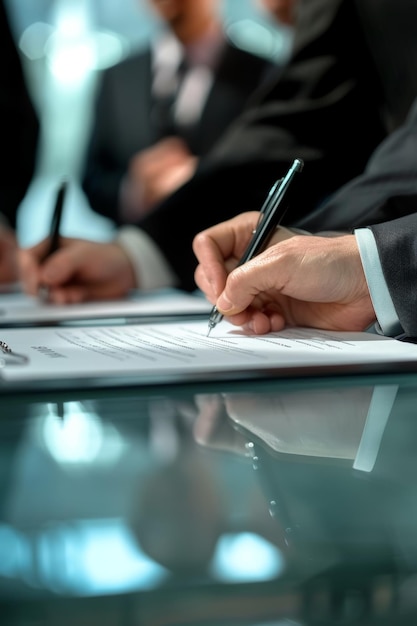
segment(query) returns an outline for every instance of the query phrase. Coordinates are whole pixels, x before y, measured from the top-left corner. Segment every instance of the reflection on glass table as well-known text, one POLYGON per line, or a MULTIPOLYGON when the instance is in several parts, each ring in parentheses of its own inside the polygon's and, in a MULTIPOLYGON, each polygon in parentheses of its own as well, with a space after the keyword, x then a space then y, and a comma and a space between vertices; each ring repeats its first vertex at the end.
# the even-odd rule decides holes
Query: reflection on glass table
POLYGON ((5 626, 29 625, 35 614, 40 626, 59 623, 64 610, 68 623, 111 624, 274 624, 403 623, 401 619, 417 618, 417 500, 415 443, 417 439, 417 388, 411 379, 365 378, 354 380, 265 382, 219 387, 198 385, 151 389, 32 395, 4 397, 0 430, 0 614, 5 626))

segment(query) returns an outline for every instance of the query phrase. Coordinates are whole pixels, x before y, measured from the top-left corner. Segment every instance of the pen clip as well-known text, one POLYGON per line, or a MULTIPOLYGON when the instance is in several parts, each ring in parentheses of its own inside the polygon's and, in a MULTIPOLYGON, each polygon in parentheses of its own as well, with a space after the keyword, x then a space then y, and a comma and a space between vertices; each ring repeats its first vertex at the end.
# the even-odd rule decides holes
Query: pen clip
POLYGON ((257 224, 255 228, 252 232, 253 236, 257 232, 261 223, 267 214, 273 200, 275 192, 284 179, 281 178, 276 180, 269 191, 267 196, 259 212, 259 216, 257 224))

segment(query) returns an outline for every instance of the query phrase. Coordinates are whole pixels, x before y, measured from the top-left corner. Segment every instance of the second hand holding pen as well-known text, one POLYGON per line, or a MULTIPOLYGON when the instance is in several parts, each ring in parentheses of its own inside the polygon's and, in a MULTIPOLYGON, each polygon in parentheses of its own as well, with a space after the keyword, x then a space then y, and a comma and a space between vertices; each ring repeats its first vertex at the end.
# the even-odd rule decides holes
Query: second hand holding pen
MULTIPOLYGON (((67 181, 64 180, 60 185, 57 192, 54 209, 52 215, 49 238, 49 246, 42 260, 43 263, 46 259, 59 249, 60 229, 62 218, 64 204, 68 185, 67 181)), ((44 286, 40 287, 39 295, 43 301, 48 299, 48 288, 44 286)))
MULTIPOLYGON (((260 218, 257 227, 253 233, 253 236, 238 264, 240 266, 247 262, 262 251, 265 247, 283 218, 287 209, 287 204, 284 200, 295 174, 302 171, 304 164, 301 159, 295 159, 292 165, 283 179, 274 183, 260 211, 260 218)), ((223 316, 214 305, 210 314, 208 324, 208 336, 213 328, 222 320, 223 316)))
POLYGON ((49 248, 44 258, 45 259, 56 251, 59 247, 60 228, 61 224, 64 204, 67 188, 67 182, 63 181, 60 186, 57 193, 54 210, 52 216, 50 232, 50 241, 49 248))

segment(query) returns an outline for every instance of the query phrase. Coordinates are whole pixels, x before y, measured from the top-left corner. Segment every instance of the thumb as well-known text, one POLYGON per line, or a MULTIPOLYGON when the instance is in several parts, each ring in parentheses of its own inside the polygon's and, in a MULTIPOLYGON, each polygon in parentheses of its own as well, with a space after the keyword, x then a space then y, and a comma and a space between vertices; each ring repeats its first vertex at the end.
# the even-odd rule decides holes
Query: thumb
POLYGON ((238 308, 229 300, 228 296, 225 291, 219 296, 216 305, 216 307, 220 313, 228 315, 234 314, 240 312, 242 309, 238 307, 238 308))
POLYGON ((285 255, 279 254, 279 250, 286 250, 287 243, 299 234, 310 235, 307 231, 293 228, 280 227, 276 231, 270 245, 266 250, 243 265, 237 267, 228 276, 225 288, 215 304, 220 313, 227 315, 235 315, 247 309, 252 303, 256 296, 262 292, 272 289, 280 291, 285 284, 291 264, 285 261, 285 255), (274 267, 279 262, 281 280, 279 279, 274 267))
POLYGON ((263 290, 264 272, 259 272, 256 261, 252 260, 244 265, 232 271, 227 278, 226 285, 223 291, 216 302, 216 306, 220 313, 227 315, 234 315, 243 311, 250 306, 256 296, 263 290))

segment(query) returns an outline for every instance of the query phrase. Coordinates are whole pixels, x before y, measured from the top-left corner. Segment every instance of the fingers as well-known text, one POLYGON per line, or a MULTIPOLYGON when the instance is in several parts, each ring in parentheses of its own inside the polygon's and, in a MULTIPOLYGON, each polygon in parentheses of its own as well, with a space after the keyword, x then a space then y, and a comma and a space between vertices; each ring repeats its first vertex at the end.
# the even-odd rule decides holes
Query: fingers
POLYGON ((30 248, 24 248, 18 251, 18 261, 19 275, 24 291, 30 295, 36 295, 38 292, 41 285, 41 262, 47 253, 49 245, 49 239, 45 239, 38 244, 30 248))
POLYGON ((123 296, 132 288, 136 287, 136 279, 133 268, 128 257, 122 248, 115 243, 100 243, 74 239, 68 239, 62 238, 61 247, 42 264, 40 260, 45 248, 44 242, 32 248, 20 251, 20 264, 22 281, 25 291, 33 295, 37 295, 41 286, 47 287, 49 300, 56 303, 75 303, 84 301, 117 298, 123 296))
POLYGON ((96 264, 100 253, 100 246, 93 242, 84 241, 72 239, 66 239, 62 241, 62 246, 52 255, 45 260, 41 267, 40 276, 43 284, 50 288, 53 288, 70 282, 79 274, 83 274, 84 268, 88 268, 92 264, 96 264))
POLYGON ((223 289, 227 278, 227 274, 224 262, 224 257, 215 240, 212 239, 209 234, 201 233, 194 239, 193 246, 193 250, 200 262, 195 271, 195 281, 197 285, 206 295, 210 299, 215 301, 223 289))
POLYGON ((339 330, 364 330, 374 319, 375 315, 363 271, 354 235, 329 238, 296 235, 269 248, 246 264, 235 269, 227 278, 225 289, 216 302, 217 309, 229 318, 232 323, 240 323, 258 334, 280 330, 285 326, 308 326, 339 330))
POLYGON ((209 299, 218 297, 224 287, 227 275, 238 263, 257 223, 259 218, 259 212, 247 212, 203 231, 194 237, 193 250, 199 263, 195 275, 196 283, 209 299))
POLYGON ((272 263, 262 254, 232 271, 227 278, 226 285, 216 303, 218 310, 225 315, 235 315, 243 311, 250 306, 259 294, 270 290, 279 291, 279 284, 272 263))
POLYGON ((150 208, 187 181, 194 173, 197 164, 197 160, 182 140, 174 137, 168 137, 149 148, 141 151, 132 158, 129 167, 128 181, 131 186, 138 186, 140 190, 141 205, 150 208))
POLYGON ((50 288, 63 284, 68 281, 77 270, 85 261, 84 257, 80 252, 80 248, 76 245, 72 245, 74 240, 66 239, 62 238, 61 243, 62 247, 50 257, 45 258, 48 250, 49 242, 47 238, 32 248, 22 249, 19 253, 19 263, 20 275, 24 290, 31 295, 36 295, 42 286, 50 288))
MULTIPOLYGON (((193 249, 199 263, 195 273, 195 280, 197 285, 206 295, 210 301, 215 301, 223 289, 225 285, 227 275, 236 267, 248 244, 258 223, 259 217, 259 212, 247 212, 203 231, 194 238, 193 249)), ((295 233, 290 229, 280 227, 274 235, 271 244, 280 242, 293 237, 295 233)))
POLYGON ((257 213, 245 213, 206 230, 195 237, 193 248, 199 262, 195 275, 197 284, 216 307, 233 324, 241 326, 258 335, 297 325, 340 330, 362 330, 373 321, 375 315, 372 305, 355 236, 341 234, 336 237, 321 237, 282 228, 276 231, 266 250, 241 266, 239 262, 257 224, 257 213))
POLYGON ((262 311, 254 309, 248 322, 243 324, 244 328, 257 335, 262 335, 271 332, 276 332, 281 330, 285 327, 286 323, 285 317, 280 313, 276 311, 262 311))
POLYGON ((151 178, 157 175, 161 175, 166 169, 182 163, 187 159, 192 156, 187 146, 181 139, 174 137, 170 137, 160 141, 154 145, 137 153, 132 159, 130 163, 130 170, 131 174, 140 178, 151 178))
POLYGON ((225 260, 232 256, 238 259, 242 256, 256 226, 259 218, 259 212, 247 212, 205 230, 194 237, 193 248, 199 262, 204 265, 209 264, 214 260, 225 260))
MULTIPOLYGON (((229 276, 224 290, 216 304, 220 311, 226 315, 235 315, 249 306, 259 294, 266 294, 271 302, 283 303, 283 295, 302 301, 338 302, 351 291, 350 282, 345 277, 352 263, 348 256, 351 244, 346 238, 337 240, 310 236, 295 235, 272 245, 249 262, 237 268, 229 276)), ((353 278, 357 280, 358 272, 355 270, 353 278)))

